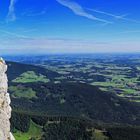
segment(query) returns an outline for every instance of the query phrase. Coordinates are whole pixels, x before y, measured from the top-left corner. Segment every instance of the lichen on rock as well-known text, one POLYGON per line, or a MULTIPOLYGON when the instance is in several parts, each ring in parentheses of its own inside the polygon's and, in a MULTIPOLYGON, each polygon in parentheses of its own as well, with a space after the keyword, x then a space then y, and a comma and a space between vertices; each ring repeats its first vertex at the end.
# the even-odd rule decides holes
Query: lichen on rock
POLYGON ((5 62, 1 57, 0 60, 0 140, 15 140, 10 131, 10 122, 9 120, 11 116, 11 111, 10 102, 11 102, 9 94, 7 91, 8 89, 8 81, 6 73, 7 69, 7 66, 5 62))

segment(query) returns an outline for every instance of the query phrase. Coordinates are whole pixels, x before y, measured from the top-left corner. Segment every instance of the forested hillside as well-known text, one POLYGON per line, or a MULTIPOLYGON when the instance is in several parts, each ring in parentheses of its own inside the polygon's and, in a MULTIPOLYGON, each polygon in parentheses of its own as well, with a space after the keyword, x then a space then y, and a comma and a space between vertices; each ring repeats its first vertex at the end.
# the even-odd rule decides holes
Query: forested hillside
MULTIPOLYGON (((101 91, 98 87, 91 85, 83 83, 76 82, 65 82, 57 83, 53 80, 55 76, 59 76, 59 74, 50 70, 36 66, 29 65, 16 63, 12 62, 8 62, 9 70, 8 69, 9 83, 9 91, 11 96, 13 112, 11 121, 12 125, 12 129, 15 133, 17 140, 24 136, 26 140, 30 137, 35 136, 33 138, 45 140, 50 139, 68 139, 67 137, 76 129, 75 133, 70 140, 74 137, 79 134, 75 140, 80 140, 81 138, 87 140, 92 138, 96 140, 99 134, 102 139, 99 140, 111 139, 113 136, 113 140, 117 140, 117 134, 120 140, 125 138, 123 137, 125 130, 132 131, 136 129, 136 138, 139 134, 139 127, 134 128, 130 125, 140 125, 140 107, 139 103, 131 102, 119 97, 113 93, 105 91, 101 91), (68 130, 62 135, 53 135, 53 129, 56 134, 64 129, 68 130), (122 127, 122 131, 120 133, 116 126, 121 127, 122 123, 125 124, 125 128, 122 127), (73 125, 69 126, 69 123, 76 124, 78 125, 73 125), (14 70, 19 68, 19 71, 14 70), (37 135, 34 134, 34 129, 37 135), (51 124, 48 122, 52 122, 51 124)), ((128 140, 131 138, 128 135, 128 140)))

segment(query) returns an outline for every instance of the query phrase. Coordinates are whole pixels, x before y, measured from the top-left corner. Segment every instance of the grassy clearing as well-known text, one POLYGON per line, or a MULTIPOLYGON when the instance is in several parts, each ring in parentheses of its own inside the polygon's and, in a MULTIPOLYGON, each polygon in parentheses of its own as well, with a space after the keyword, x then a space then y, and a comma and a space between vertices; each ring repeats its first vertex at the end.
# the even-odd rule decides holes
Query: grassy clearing
POLYGON ((109 140, 109 138, 105 136, 102 132, 102 131, 95 129, 95 130, 94 134, 95 132, 94 138, 97 140, 109 140))
POLYGON ((137 92, 136 90, 127 88, 128 89, 121 89, 123 90, 125 94, 133 94, 137 92))
POLYGON ((115 87, 120 86, 120 84, 116 84, 113 82, 95 82, 93 83, 90 84, 92 85, 105 87, 115 87))
POLYGON ((33 88, 28 88, 21 86, 11 86, 10 85, 9 90, 12 94, 12 97, 21 98, 21 97, 30 99, 33 98, 38 98, 36 96, 36 92, 31 89, 33 88))
POLYGON ((28 71, 24 73, 20 75, 20 76, 13 80, 13 82, 20 83, 24 83, 39 82, 45 82, 45 83, 49 82, 49 79, 46 78, 46 76, 39 74, 41 75, 37 75, 34 71, 28 71))
POLYGON ((38 125, 31 121, 30 128, 28 133, 23 133, 19 131, 18 131, 15 133, 14 134, 15 139, 18 140, 28 140, 33 137, 33 138, 37 138, 35 139, 38 140, 41 136, 42 129, 41 126, 38 125))

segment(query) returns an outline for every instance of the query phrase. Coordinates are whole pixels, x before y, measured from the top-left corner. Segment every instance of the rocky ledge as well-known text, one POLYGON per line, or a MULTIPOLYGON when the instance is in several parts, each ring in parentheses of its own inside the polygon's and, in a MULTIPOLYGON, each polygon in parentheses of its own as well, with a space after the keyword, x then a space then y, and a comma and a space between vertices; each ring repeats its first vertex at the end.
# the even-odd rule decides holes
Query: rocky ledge
POLYGON ((8 81, 6 73, 7 70, 7 66, 5 62, 1 57, 0 59, 0 140, 15 140, 13 136, 10 131, 10 122, 9 120, 11 116, 10 97, 8 91, 7 93, 8 85, 8 81))

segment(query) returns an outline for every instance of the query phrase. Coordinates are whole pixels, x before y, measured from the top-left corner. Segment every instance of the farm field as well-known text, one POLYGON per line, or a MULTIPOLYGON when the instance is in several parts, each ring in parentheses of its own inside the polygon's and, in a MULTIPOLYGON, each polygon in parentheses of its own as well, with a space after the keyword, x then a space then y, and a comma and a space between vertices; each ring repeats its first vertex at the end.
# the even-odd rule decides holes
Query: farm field
POLYGON ((43 56, 29 57, 9 58, 10 61, 7 61, 8 69, 9 87, 9 91, 11 98, 11 104, 13 111, 11 121, 12 132, 14 133, 16 140, 33 140, 56 139, 60 136, 62 140, 71 135, 71 130, 76 129, 74 137, 81 132, 77 139, 81 139, 89 140, 93 139, 98 140, 110 140, 111 136, 115 140, 125 140, 124 135, 128 136, 127 140, 135 140, 139 137, 140 131, 139 126, 140 122, 139 118, 140 114, 140 60, 140 55, 123 56, 119 55, 115 56, 105 55, 98 56, 90 55, 80 55, 82 56, 75 55, 71 56, 63 55, 57 56, 54 55, 50 56, 43 56), (46 118, 51 118, 49 123, 46 118), (65 133, 64 135, 60 135, 60 132, 65 133), (19 62, 14 62, 14 58, 19 62), (18 68, 18 72, 14 70, 18 68), (73 125, 69 125, 69 123, 73 123, 73 125), (131 135, 128 134, 131 130, 131 135), (67 130, 69 131, 62 131, 67 130))
POLYGON ((21 74, 20 76, 13 79, 13 82, 21 83, 40 82, 51 82, 55 83, 72 82, 77 82, 84 83, 96 86, 98 86, 101 90, 111 92, 119 96, 129 100, 132 101, 139 102, 140 100, 140 56, 137 54, 133 54, 129 55, 130 54, 126 55, 92 55, 84 55, 80 56, 76 55, 71 56, 67 55, 63 55, 42 56, 31 59, 25 58, 23 60, 21 56, 21 58, 23 63, 25 63, 39 66, 40 67, 44 68, 48 71, 50 71, 54 73, 52 74, 38 74, 32 71, 27 71, 21 74))

